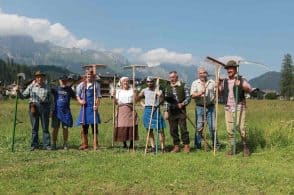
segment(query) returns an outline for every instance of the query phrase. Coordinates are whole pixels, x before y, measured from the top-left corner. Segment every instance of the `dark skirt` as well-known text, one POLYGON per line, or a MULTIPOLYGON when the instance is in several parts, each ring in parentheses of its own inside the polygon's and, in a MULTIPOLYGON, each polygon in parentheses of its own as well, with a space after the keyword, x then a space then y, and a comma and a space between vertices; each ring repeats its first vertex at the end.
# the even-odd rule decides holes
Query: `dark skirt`
MULTIPOLYGON (((123 141, 133 140, 133 127, 116 127, 114 134, 114 140, 116 141, 125 142, 123 141)), ((135 140, 139 140, 138 131, 138 125, 135 125, 135 140)))

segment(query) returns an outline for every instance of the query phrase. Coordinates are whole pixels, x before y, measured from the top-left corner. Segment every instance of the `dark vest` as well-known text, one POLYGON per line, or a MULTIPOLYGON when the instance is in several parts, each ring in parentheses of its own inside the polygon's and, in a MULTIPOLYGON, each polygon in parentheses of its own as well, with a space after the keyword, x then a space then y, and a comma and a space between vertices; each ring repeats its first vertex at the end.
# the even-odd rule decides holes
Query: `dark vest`
MULTIPOLYGON (((243 79, 241 75, 240 77, 239 75, 238 80, 240 80, 240 85, 238 86, 234 85, 233 89, 234 95, 235 101, 236 99, 236 90, 238 87, 238 99, 237 104, 245 100, 245 92, 242 87, 243 83, 243 79)), ((224 79, 224 86, 223 95, 222 93, 224 103, 227 104, 229 91, 228 84, 228 79, 226 79, 228 78, 224 79)))
MULTIPOLYGON (((177 100, 176 97, 174 97, 173 92, 173 90, 171 86, 169 85, 166 87, 165 94, 166 97, 173 98, 175 101, 176 99, 178 104, 179 103, 180 103, 184 101, 185 99, 185 84, 181 82, 181 85, 180 86, 176 86, 175 88, 177 96, 177 100)), ((171 103, 173 102, 168 102, 171 103)))

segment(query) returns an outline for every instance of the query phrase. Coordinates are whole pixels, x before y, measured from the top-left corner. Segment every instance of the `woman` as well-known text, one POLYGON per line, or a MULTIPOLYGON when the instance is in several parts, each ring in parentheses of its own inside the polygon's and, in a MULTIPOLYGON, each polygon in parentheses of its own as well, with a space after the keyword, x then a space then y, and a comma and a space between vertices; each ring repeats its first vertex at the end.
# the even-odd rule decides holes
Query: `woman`
POLYGON ((137 114, 135 111, 135 119, 133 119, 133 96, 134 94, 133 89, 130 88, 129 83, 129 78, 127 77, 122 77, 120 80, 120 89, 118 89, 115 95, 117 105, 118 103, 118 108, 116 122, 116 129, 114 133, 114 137, 115 141, 119 141, 124 143, 123 144, 124 148, 127 148, 127 142, 129 139, 130 143, 129 148, 132 148, 134 143, 133 144, 133 139, 137 140, 139 139, 138 132, 138 123, 137 114), (133 131, 133 120, 135 120, 135 128, 133 131), (134 135, 133 137, 133 133, 134 131, 134 135))
POLYGON ((82 144, 80 147, 81 150, 87 150, 88 148, 88 133, 89 125, 91 125, 93 136, 93 149, 96 150, 98 146, 98 141, 97 137, 98 131, 98 123, 100 123, 100 117, 98 112, 98 108, 101 96, 100 84, 96 81, 96 77, 92 70, 88 70, 86 74, 86 76, 85 80, 78 85, 76 94, 78 102, 81 104, 81 107, 79 115, 77 122, 77 125, 82 125, 82 133, 81 131, 82 139, 82 144), (96 130, 95 128, 96 134, 96 139, 94 136, 94 113, 95 111, 96 121, 95 119, 96 125, 96 130), (95 96, 97 97, 94 97, 94 89, 95 91, 95 96), (95 100, 95 105, 94 103, 95 100))
POLYGON ((154 80, 155 79, 149 76, 146 78, 147 87, 142 90, 136 99, 140 100, 144 98, 145 100, 144 106, 143 123, 146 130, 149 131, 149 138, 151 146, 151 152, 155 152, 154 135, 153 130, 154 128, 158 132, 161 149, 162 152, 165 152, 165 144, 164 129, 166 126, 164 120, 160 111, 160 104, 163 100, 163 96, 162 91, 156 88, 160 86, 155 86, 154 80))

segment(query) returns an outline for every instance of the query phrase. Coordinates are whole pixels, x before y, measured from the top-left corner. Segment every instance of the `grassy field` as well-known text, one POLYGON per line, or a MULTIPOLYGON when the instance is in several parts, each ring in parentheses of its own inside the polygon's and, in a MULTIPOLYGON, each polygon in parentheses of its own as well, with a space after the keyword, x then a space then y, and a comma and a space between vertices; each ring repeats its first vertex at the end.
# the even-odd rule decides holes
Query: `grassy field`
MULTIPOLYGON (((218 129, 220 141, 224 147, 214 157, 212 151, 193 151, 189 154, 180 153, 176 154, 167 153, 156 156, 152 154, 144 155, 146 132, 140 125, 140 141, 136 142, 137 150, 133 153, 123 149, 120 143, 115 143, 115 148, 111 148, 112 136, 112 122, 105 123, 112 115, 112 105, 110 100, 104 98, 100 108, 102 123, 99 127, 99 142, 101 149, 96 152, 90 150, 86 152, 77 150, 80 143, 80 127, 70 128, 69 144, 71 148, 67 151, 62 150, 52 151, 40 150, 29 152, 31 133, 28 115, 28 106, 27 101, 20 101, 16 137, 15 153, 11 153, 11 132, 13 125, 14 100, 0 101, 0 194, 29 194, 33 193, 60 194, 116 193, 125 194, 167 193, 230 194, 294 194, 294 102, 280 101, 248 101, 247 126, 249 134, 250 148, 253 153, 249 158, 242 157, 241 147, 236 156, 231 158, 225 156, 227 141, 222 105, 220 108, 218 129)), ((189 129, 192 149, 194 144, 193 138, 195 131, 189 123, 189 129)), ((76 119, 79 107, 74 101, 72 107, 74 119, 76 119)), ((188 115, 194 119, 194 106, 192 102, 188 108, 188 115)), ((166 132, 167 145, 171 146, 172 142, 167 127, 166 132)), ((58 144, 62 146, 62 137, 60 132, 58 144)), ((142 108, 138 108, 138 112, 142 115, 142 108)), ((40 139, 42 134, 40 130, 40 139)))

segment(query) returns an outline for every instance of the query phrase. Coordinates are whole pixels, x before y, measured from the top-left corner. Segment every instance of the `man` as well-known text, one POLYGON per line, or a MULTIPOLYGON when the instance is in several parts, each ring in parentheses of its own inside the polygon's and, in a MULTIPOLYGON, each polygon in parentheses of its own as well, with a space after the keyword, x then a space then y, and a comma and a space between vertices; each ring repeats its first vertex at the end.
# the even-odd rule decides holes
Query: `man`
POLYGON ((80 147, 81 150, 87 150, 88 148, 88 133, 89 125, 91 125, 93 135, 93 150, 97 150, 98 148, 98 139, 94 137, 94 113, 95 111, 96 120, 95 118, 96 123, 96 127, 95 132, 96 130, 96 137, 98 133, 98 123, 100 123, 100 117, 98 111, 98 107, 100 102, 101 94, 100 84, 96 81, 96 75, 94 74, 92 69, 90 69, 86 71, 86 76, 85 80, 80 83, 77 87, 76 95, 78 101, 81 105, 80 113, 77 121, 77 125, 82 125, 82 133, 81 131, 82 139, 82 143, 80 147), (95 89, 95 93, 96 97, 94 97, 94 91, 95 89), (94 106, 94 100, 96 104, 94 106), (95 139, 96 141, 95 143, 94 141, 95 139))
POLYGON ((51 100, 50 90, 49 86, 45 83, 45 79, 44 81, 45 75, 41 71, 37 71, 35 74, 35 78, 32 82, 24 91, 20 96, 21 98, 25 98, 29 97, 29 107, 30 111, 29 112, 32 128, 32 134, 31 151, 32 151, 38 148, 39 144, 38 136, 39 122, 39 118, 41 121, 41 123, 43 131, 43 148, 47 150, 51 150, 50 141, 50 134, 48 129, 49 123, 50 108, 51 100))
POLYGON ((247 145, 245 125, 245 120, 246 104, 245 93, 250 93, 252 89, 249 83, 242 76, 238 76, 237 69, 238 65, 235 60, 230 60, 225 67, 228 77, 224 79, 220 87, 220 91, 221 91, 223 96, 225 107, 225 114, 226 126, 229 139, 231 145, 231 149, 226 153, 230 156, 234 154, 233 148, 234 142, 234 134, 233 129, 234 131, 235 113, 235 109, 237 108, 237 116, 236 125, 241 137, 243 144, 243 155, 246 157, 250 155, 249 149, 247 145), (239 98, 236 98, 236 92, 238 92, 237 97, 239 98), (238 100, 236 104, 236 99, 238 100), (237 107, 236 106, 237 103, 237 107))
POLYGON ((190 153, 190 148, 189 146, 190 142, 189 137, 189 133, 187 129, 186 118, 186 107, 190 102, 190 95, 189 90, 186 86, 186 84, 179 81, 177 72, 172 70, 169 74, 170 84, 166 88, 165 92, 164 117, 169 121, 170 131, 171 135, 173 139, 174 146, 171 152, 175 153, 180 151, 179 145, 180 141, 178 130, 179 125, 181 133, 181 138, 184 145, 183 151, 186 153, 190 153))
POLYGON ((161 90, 157 89, 155 85, 154 81, 155 79, 149 76, 148 76, 146 80, 147 86, 146 88, 142 89, 137 98, 138 102, 141 99, 145 98, 144 108, 143 121, 145 129, 148 131, 150 126, 149 138, 151 146, 151 152, 155 152, 154 136, 153 129, 154 129, 158 130, 161 149, 162 152, 165 152, 164 139, 165 139, 164 134, 165 123, 161 113, 160 110, 160 104, 163 100, 163 95, 161 90))
POLYGON ((56 144, 58 132, 61 123, 63 130, 63 149, 66 150, 68 149, 68 143, 67 145, 68 135, 68 127, 72 127, 73 125, 73 121, 70 106, 70 98, 76 98, 75 92, 74 92, 70 86, 68 86, 68 78, 65 74, 59 78, 59 86, 57 86, 52 88, 52 93, 54 96, 54 105, 52 109, 52 126, 53 130, 52 135, 52 143, 53 141, 52 148, 56 150, 56 144))
MULTIPOLYGON (((209 128, 212 145, 214 146, 215 121, 215 107, 214 103, 215 97, 215 83, 212 79, 208 80, 207 77, 208 76, 207 71, 204 67, 200 67, 199 69, 198 67, 198 79, 193 82, 192 84, 190 93, 192 98, 195 99, 196 108, 195 111, 196 120, 197 132, 195 132, 195 149, 201 149, 201 140, 203 136, 203 133, 204 123, 208 122, 207 123, 209 128), (205 114, 205 119, 204 117, 205 114), (205 120, 206 117, 206 122, 205 120)), ((217 138, 216 141, 216 147, 219 148, 219 142, 217 138)))

